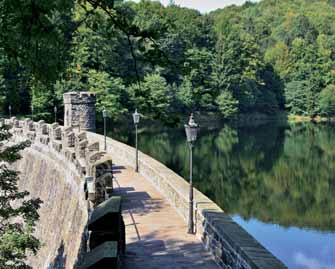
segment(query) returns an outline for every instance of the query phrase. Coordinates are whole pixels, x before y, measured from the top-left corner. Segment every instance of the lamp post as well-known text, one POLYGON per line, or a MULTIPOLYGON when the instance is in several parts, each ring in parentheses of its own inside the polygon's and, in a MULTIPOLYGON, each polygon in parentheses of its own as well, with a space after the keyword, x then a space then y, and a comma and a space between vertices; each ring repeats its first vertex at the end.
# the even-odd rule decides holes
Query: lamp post
POLYGON ((9 118, 11 118, 11 112, 12 108, 10 104, 8 108, 9 110, 9 118))
POLYGON ((193 153, 193 147, 196 140, 199 129, 199 127, 197 123, 196 124, 193 117, 193 113, 192 113, 189 120, 188 124, 185 124, 185 130, 187 141, 189 145, 190 155, 190 166, 189 197, 189 208, 188 229, 188 233, 193 235, 194 231, 194 223, 193 218, 194 220, 193 213, 193 181, 192 177, 193 163, 192 157, 193 153))
POLYGON ((32 117, 32 121, 34 121, 34 107, 32 103, 31 107, 32 117))
POLYGON ((57 106, 54 106, 54 122, 57 122, 57 106))
POLYGON ((107 147, 106 138, 106 122, 107 114, 107 110, 104 108, 102 112, 102 114, 104 121, 104 149, 106 152, 107 147))
POLYGON ((136 166, 135 171, 137 172, 139 171, 138 162, 138 127, 137 129, 139 122, 140 118, 140 114, 137 112, 137 108, 133 114, 133 119, 135 126, 135 133, 136 139, 135 137, 136 153, 136 166))

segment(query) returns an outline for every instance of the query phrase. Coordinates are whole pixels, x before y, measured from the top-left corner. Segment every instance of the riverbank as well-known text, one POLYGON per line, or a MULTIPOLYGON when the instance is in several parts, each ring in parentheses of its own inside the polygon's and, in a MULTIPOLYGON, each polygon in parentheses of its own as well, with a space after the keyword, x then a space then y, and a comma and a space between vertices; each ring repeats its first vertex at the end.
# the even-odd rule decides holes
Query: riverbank
MULTIPOLYGON (((256 126, 261 125, 265 123, 271 122, 284 123, 292 123, 311 122, 318 123, 335 122, 335 117, 330 118, 318 116, 313 117, 300 115, 290 114, 284 111, 281 111, 271 115, 263 113, 248 113, 240 114, 234 119, 228 120, 223 118, 219 113, 213 112, 206 112, 198 111, 194 112, 197 123, 204 127, 209 128, 214 127, 218 124, 224 123, 228 123, 233 126, 256 126)), ((189 114, 179 115, 180 122, 175 122, 175 125, 168 124, 164 122, 147 118, 143 114, 141 120, 141 125, 152 125, 152 123, 158 123, 160 127, 164 126, 168 128, 178 127, 182 126, 189 121, 189 114)), ((110 125, 116 125, 122 124, 126 128, 131 128, 133 124, 132 113, 128 113, 127 115, 123 115, 117 120, 109 120, 110 125)), ((31 118, 31 115, 14 115, 17 119, 22 120, 26 118, 31 118)), ((97 125, 102 126, 103 122, 99 115, 97 115, 97 125)), ((60 125, 63 120, 59 120, 60 125)), ((2 115, 2 117, 6 117, 6 115, 2 115)))
POLYGON ((307 116, 291 115, 293 114, 289 115, 288 116, 288 122, 291 123, 308 122, 322 123, 327 122, 335 122, 335 118, 334 117, 330 118, 318 116, 314 117, 307 116))
MULTIPOLYGON (((233 126, 239 127, 246 126, 246 127, 251 126, 256 127, 263 124, 273 122, 283 124, 287 124, 305 122, 325 123, 326 122, 335 122, 335 118, 329 118, 318 116, 314 117, 297 115, 290 114, 286 112, 282 111, 272 115, 261 113, 240 114, 234 119, 228 120, 223 118, 220 114, 212 112, 198 112, 200 111, 194 113, 196 122, 202 127, 208 128, 210 129, 216 126, 224 123, 228 123, 233 126)), ((181 127, 188 122, 189 118, 189 113, 184 115, 180 116, 180 121, 174 126, 169 125, 162 122, 144 118, 141 119, 140 125, 145 126, 151 126, 158 123, 159 128, 165 127, 169 128, 181 127)), ((133 124, 131 115, 130 114, 128 116, 124 116, 119 120, 112 123, 114 124, 121 124, 131 128, 133 124)), ((98 122, 98 126, 103 123, 98 122)))

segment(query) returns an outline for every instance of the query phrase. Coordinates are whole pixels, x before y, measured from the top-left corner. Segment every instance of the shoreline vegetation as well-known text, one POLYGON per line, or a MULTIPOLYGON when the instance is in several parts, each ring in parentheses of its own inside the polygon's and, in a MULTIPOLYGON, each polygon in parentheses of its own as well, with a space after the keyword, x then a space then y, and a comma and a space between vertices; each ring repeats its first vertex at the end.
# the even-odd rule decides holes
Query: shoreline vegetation
MULTIPOLYGON (((328 117, 315 116, 315 117, 290 114, 282 111, 277 113, 273 115, 259 113, 241 114, 233 119, 227 120, 222 117, 219 113, 198 112, 194 112, 196 121, 202 126, 209 127, 215 127, 216 123, 220 123, 225 122, 230 124, 233 126, 237 126, 241 127, 246 126, 255 126, 266 123, 270 122, 274 122, 292 124, 308 122, 319 123, 335 123, 335 117, 328 117)), ((171 125, 160 122, 162 126, 167 127, 172 127, 183 126, 183 124, 187 123, 189 119, 189 113, 184 115, 177 115, 180 117, 180 121, 171 125)), ((112 124, 123 123, 121 124, 132 125, 132 121, 131 114, 121 116, 120 119, 110 121, 112 124)), ((153 120, 149 118, 142 119, 143 125, 149 124, 155 122, 157 123, 157 120, 153 120)), ((17 119, 22 120, 25 118, 31 118, 31 115, 15 115, 17 119)), ((97 124, 99 127, 102 123, 101 120, 98 116, 97 124)), ((62 118, 57 122, 62 123, 62 118)), ((8 115, 2 115, 2 117, 8 117, 8 115)))

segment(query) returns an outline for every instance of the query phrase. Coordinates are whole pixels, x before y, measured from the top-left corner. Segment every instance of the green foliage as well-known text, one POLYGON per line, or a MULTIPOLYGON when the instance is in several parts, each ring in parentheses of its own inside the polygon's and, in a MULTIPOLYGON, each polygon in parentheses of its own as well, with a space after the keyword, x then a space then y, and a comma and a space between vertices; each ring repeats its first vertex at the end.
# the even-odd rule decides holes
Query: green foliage
POLYGON ((188 76, 184 76, 184 78, 182 82, 177 91, 177 98, 179 101, 184 107, 184 108, 188 108, 193 109, 195 106, 196 105, 195 100, 195 95, 194 90, 191 79, 188 76))
POLYGON ((44 84, 37 80, 33 79, 31 88, 32 92, 32 98, 31 102, 32 106, 34 109, 34 117, 38 119, 49 120, 52 118, 54 105, 56 104, 56 103, 53 91, 49 90, 44 84))
MULTIPOLYGON (((283 97, 283 88, 285 88, 285 94, 289 99, 285 107, 291 113, 314 116, 318 113, 317 104, 320 91, 335 80, 335 56, 334 43, 335 29, 332 23, 335 19, 335 7, 328 1, 277 1, 265 0, 255 4, 246 4, 240 7, 230 7, 211 13, 215 19, 215 31, 225 39, 230 35, 239 33, 241 40, 247 40, 247 53, 241 53, 240 60, 244 55, 254 55, 246 63, 253 62, 250 67, 245 66, 253 72, 247 72, 253 78, 258 76, 263 79, 264 87, 260 87, 252 81, 241 87, 242 95, 238 98, 242 110, 249 111, 254 108, 258 111, 267 111, 273 113, 278 107, 282 108, 285 101, 283 97), (271 81, 263 78, 264 62, 271 65, 265 68, 273 73, 271 81), (291 86, 297 81, 304 81, 307 87, 295 89, 291 86), (297 102, 291 99, 297 96, 297 102), (307 104, 300 100, 304 98, 307 104), (270 105, 264 107, 269 101, 270 105), (287 92, 290 88, 292 93, 287 92), (248 51, 256 53, 249 54, 248 51)), ((243 74, 243 70, 239 70, 238 74, 243 74)), ((262 80, 255 80, 262 84, 262 80)))
POLYGON ((111 78, 107 73, 103 71, 99 72, 93 69, 94 70, 89 70, 88 75, 88 79, 87 83, 89 89, 97 94, 97 111, 101 112, 105 107, 108 112, 108 116, 114 119, 123 114, 128 111, 127 110, 122 102, 126 98, 125 93, 125 87, 121 78, 111 78))
POLYGON ((134 84, 130 89, 130 94, 133 105, 135 107, 142 113, 147 113, 153 115, 157 119, 163 119, 168 116, 169 108, 171 103, 171 99, 170 88, 166 81, 163 77, 156 73, 150 74, 145 77, 143 82, 139 85, 134 84))
POLYGON ((319 98, 319 102, 318 107, 319 105, 319 111, 322 116, 330 117, 334 117, 335 115, 335 85, 328 85, 325 89, 321 91, 319 98))
POLYGON ((220 95, 218 97, 216 101, 220 111, 224 117, 229 119, 230 118, 235 117, 238 112, 238 106, 239 102, 233 96, 229 91, 222 91, 220 95))
POLYGON ((10 169, 9 165, 20 159, 20 151, 31 144, 28 142, 22 142, 18 144, 12 145, 7 141, 11 136, 6 127, 0 127, 0 159, 1 163, 0 168, 0 268, 7 269, 11 269, 32 268, 26 264, 26 258, 28 253, 36 254, 40 246, 39 240, 34 236, 35 224, 39 217, 38 210, 41 203, 41 199, 28 199, 29 193, 18 189, 18 172, 10 169))
POLYGON ((310 104, 312 100, 312 92, 309 84, 308 81, 293 81, 288 83, 287 83, 285 88, 286 106, 291 112, 291 113, 299 115, 304 115, 308 116, 313 114, 313 110, 310 109, 310 104))
POLYGON ((4 49, 4 52, 10 61, 17 61, 21 62, 22 66, 30 70, 35 76, 44 81, 56 80, 57 74, 64 67, 64 59, 67 53, 70 37, 63 33, 71 28, 70 18, 74 2, 58 0, 54 1, 48 1, 40 0, 31 2, 22 0, 15 1, 7 0, 2 0, 0 6, 0 15, 1 13, 0 28, 1 35, 0 42, 0 47, 4 49))

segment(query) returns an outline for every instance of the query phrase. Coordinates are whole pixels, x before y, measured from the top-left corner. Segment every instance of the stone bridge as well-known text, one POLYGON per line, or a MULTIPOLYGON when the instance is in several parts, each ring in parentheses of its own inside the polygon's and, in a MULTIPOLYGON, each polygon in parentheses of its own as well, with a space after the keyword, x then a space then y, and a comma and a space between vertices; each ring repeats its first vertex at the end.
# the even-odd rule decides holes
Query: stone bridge
POLYGON ((124 268, 182 268, 281 269, 286 267, 227 215, 213 202, 199 191, 194 189, 196 235, 187 234, 188 198, 189 185, 185 180, 162 164, 145 154, 139 153, 139 173, 135 173, 135 149, 108 137, 107 148, 103 152, 104 137, 93 132, 95 128, 95 96, 90 93, 68 93, 64 95, 65 111, 65 126, 60 126, 56 123, 48 124, 43 121, 35 122, 29 119, 19 120, 14 117, 1 121, 12 126, 13 140, 17 142, 28 139, 32 142, 32 146, 24 150, 22 159, 15 166, 21 173, 20 187, 29 190, 32 196, 40 197, 44 202, 40 210, 41 217, 36 233, 44 244, 36 257, 30 257, 29 263, 36 269, 80 268, 81 260, 87 255, 88 219, 94 207, 115 194, 123 196, 122 212, 126 227, 126 250, 124 268))

